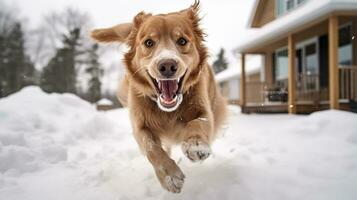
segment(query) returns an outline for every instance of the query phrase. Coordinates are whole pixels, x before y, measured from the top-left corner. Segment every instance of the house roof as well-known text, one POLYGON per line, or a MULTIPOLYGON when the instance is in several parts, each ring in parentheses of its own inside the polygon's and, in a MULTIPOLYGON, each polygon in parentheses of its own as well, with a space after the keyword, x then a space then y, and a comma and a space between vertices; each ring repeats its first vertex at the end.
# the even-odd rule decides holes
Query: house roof
POLYGON ((249 52, 249 50, 255 48, 259 45, 266 44, 277 40, 287 36, 292 30, 296 30, 303 26, 312 22, 313 21, 317 21, 323 17, 328 16, 328 14, 339 11, 357 11, 357 0, 309 0, 292 11, 287 13, 262 27, 263 28, 256 29, 257 31, 249 35, 249 39, 248 37, 243 40, 234 51, 237 53, 242 52, 249 52))
POLYGON ((255 0, 253 7, 253 9, 249 18, 248 23, 248 27, 254 27, 254 25, 253 25, 255 20, 257 17, 259 13, 257 13, 259 7, 264 6, 264 4, 263 3, 267 1, 257 0, 255 0))
MULTIPOLYGON (((222 82, 230 80, 236 78, 240 77, 240 74, 241 66, 240 62, 236 62, 235 64, 231 65, 225 70, 217 74, 216 73, 215 79, 217 83, 222 82)), ((250 57, 246 59, 246 72, 249 76, 249 74, 253 74, 259 72, 262 67, 262 58, 263 57, 255 55, 257 56, 248 56, 250 57)))

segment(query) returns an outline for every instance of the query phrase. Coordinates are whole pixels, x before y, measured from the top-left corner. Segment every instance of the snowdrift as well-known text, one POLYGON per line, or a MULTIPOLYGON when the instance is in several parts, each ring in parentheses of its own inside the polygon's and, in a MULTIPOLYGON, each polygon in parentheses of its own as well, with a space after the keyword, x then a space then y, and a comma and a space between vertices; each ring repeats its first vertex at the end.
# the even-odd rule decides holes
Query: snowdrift
POLYGON ((46 94, 37 87, 31 86, 0 100, 0 199, 13 200, 43 200, 121 199, 240 199, 315 199, 357 199, 357 114, 340 111, 329 111, 317 112, 308 116, 268 115, 241 115, 238 107, 230 107, 230 116, 227 126, 212 147, 213 155, 203 163, 195 164, 189 162, 182 154, 178 148, 173 152, 173 156, 186 175, 185 186, 180 194, 170 194, 163 190, 156 179, 152 167, 141 154, 131 134, 130 122, 126 108, 105 112, 97 112, 94 106, 71 94, 46 94))

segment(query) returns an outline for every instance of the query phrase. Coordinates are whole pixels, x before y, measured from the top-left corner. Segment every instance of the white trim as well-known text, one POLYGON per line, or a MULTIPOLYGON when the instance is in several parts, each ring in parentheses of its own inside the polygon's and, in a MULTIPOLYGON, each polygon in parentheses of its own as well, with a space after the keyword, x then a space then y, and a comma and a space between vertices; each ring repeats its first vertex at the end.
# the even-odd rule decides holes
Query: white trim
POLYGON ((266 59, 265 57, 267 56, 262 56, 261 59, 262 66, 260 72, 260 80, 261 82, 265 82, 266 80, 265 81, 266 67, 266 59))

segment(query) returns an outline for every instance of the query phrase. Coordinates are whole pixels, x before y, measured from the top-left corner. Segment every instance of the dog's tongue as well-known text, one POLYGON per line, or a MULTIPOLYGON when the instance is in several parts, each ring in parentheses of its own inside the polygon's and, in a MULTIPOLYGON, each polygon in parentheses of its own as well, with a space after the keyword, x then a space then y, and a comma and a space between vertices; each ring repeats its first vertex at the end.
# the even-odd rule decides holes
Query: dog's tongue
POLYGON ((159 85, 162 95, 163 99, 168 102, 173 100, 177 92, 178 88, 178 84, 177 80, 161 80, 159 85))

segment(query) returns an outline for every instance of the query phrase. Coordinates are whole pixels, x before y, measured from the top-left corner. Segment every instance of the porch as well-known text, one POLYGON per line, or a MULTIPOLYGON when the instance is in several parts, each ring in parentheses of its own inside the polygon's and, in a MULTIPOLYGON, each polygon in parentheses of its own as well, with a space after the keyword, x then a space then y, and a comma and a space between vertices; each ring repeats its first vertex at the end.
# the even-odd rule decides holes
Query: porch
MULTIPOLYGON (((288 91, 288 79, 277 82, 272 85, 264 81, 246 81, 246 104, 243 108, 244 112, 251 113, 251 112, 266 113, 285 113, 289 112, 289 106, 288 102, 289 98, 288 91)), ((299 75, 296 81, 296 87, 295 85, 296 94, 295 105, 296 113, 303 114, 310 113, 316 111, 330 109, 329 94, 328 88, 321 88, 317 90, 315 87, 319 82, 319 75, 299 75)), ((339 83, 340 87, 338 105, 339 103, 339 109, 351 111, 357 102, 357 66, 339 66, 339 83)))
POLYGON ((240 101, 243 112, 284 113, 282 112, 297 113, 309 113, 320 110, 331 109, 339 109, 353 111, 357 111, 357 40, 354 38, 357 32, 357 17, 350 15, 339 15, 335 14, 313 24, 290 33, 285 37, 269 43, 259 45, 242 53, 242 60, 240 91, 240 101), (260 54, 265 56, 264 73, 264 77, 259 81, 246 81, 245 74, 245 56, 248 54, 260 54))

